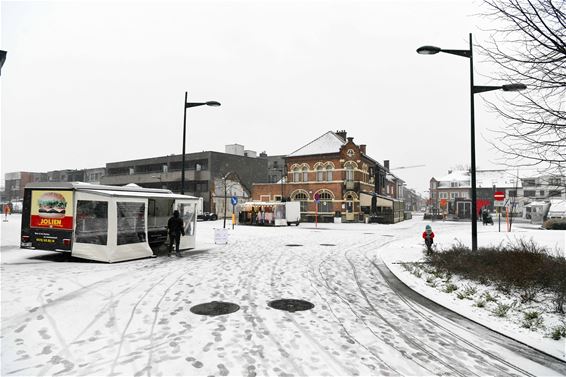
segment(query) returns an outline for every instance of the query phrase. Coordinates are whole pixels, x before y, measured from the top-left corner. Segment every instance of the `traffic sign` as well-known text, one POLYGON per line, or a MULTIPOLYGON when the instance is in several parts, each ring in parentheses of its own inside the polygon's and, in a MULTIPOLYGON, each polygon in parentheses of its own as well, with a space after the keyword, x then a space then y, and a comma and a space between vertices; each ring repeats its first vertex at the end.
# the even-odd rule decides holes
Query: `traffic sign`
POLYGON ((236 205, 238 202, 238 198, 236 196, 232 196, 231 199, 231 203, 232 205, 236 205))
POLYGON ((498 191, 494 193, 494 199, 497 201, 501 201, 505 199, 505 192, 499 191, 498 191))

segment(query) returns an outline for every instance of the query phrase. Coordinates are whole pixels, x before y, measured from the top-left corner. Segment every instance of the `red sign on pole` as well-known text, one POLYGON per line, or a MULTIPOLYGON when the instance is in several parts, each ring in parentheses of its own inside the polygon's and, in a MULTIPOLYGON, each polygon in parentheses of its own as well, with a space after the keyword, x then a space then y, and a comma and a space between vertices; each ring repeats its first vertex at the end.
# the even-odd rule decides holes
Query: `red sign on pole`
POLYGON ((505 199, 505 192, 499 191, 498 191, 494 193, 494 199, 498 201, 501 201, 505 199))

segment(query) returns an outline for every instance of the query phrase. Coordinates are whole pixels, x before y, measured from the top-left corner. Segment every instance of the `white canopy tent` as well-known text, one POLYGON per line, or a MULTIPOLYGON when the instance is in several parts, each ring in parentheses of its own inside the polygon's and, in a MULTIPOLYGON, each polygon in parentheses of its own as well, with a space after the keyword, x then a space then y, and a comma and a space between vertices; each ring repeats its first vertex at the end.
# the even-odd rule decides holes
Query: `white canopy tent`
MULTIPOLYGON (((79 183, 53 183, 43 184, 39 183, 26 186, 26 190, 31 190, 29 217, 49 217, 46 213, 34 213, 31 204, 39 200, 42 195, 63 195, 67 198, 66 213, 72 226, 61 236, 60 230, 41 227, 41 222, 29 222, 27 226, 22 222, 22 240, 26 232, 30 246, 41 249, 43 239, 50 237, 54 239, 53 244, 60 244, 56 237, 65 237, 72 255, 81 258, 107 262, 115 262, 152 256, 153 252, 150 246, 150 240, 156 241, 156 234, 162 244, 167 238, 167 222, 174 210, 179 210, 180 216, 184 221, 185 235, 181 237, 180 250, 195 248, 196 207, 200 198, 175 194, 169 190, 155 189, 145 189, 135 185, 130 185, 121 187, 94 185, 79 183)), ((57 250, 54 246, 46 249, 57 250)))

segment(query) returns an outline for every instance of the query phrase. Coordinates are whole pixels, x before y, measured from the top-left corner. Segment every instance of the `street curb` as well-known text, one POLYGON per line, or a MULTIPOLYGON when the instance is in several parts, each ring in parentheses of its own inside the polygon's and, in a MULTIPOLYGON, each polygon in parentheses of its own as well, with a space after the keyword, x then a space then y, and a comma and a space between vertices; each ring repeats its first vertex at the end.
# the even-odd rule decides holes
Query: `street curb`
POLYGON ((549 353, 525 342, 512 337, 510 335, 503 333, 475 320, 455 311, 448 307, 429 298, 412 288, 408 285, 394 272, 390 269, 388 264, 381 258, 380 258, 383 264, 396 279, 406 287, 424 299, 429 301, 449 311, 470 321, 487 329, 507 338, 512 340, 529 348, 541 353, 562 363, 566 363, 566 358, 561 358, 555 355, 549 353))

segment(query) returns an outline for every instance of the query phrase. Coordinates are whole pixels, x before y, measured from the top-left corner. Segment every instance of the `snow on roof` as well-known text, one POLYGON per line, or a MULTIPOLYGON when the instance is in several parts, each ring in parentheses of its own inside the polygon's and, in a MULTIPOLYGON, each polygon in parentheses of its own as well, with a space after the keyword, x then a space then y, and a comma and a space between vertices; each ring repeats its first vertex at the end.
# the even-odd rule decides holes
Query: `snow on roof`
POLYGON ((520 179, 517 178, 516 172, 509 170, 479 170, 476 175, 476 187, 481 188, 490 188, 494 186, 494 185, 498 188, 520 188, 522 187, 520 179))
POLYGON ((525 207, 541 206, 545 206, 550 204, 548 202, 540 201, 534 201, 525 205, 525 207))
MULTIPOLYGON (((516 172, 509 170, 476 170, 476 188, 492 188, 494 185, 498 188, 520 188, 522 187, 520 179, 517 180, 516 172)), ((468 171, 464 171, 456 170, 458 171, 453 171, 447 175, 436 180, 440 183, 439 187, 449 187, 441 184, 443 183, 456 182, 465 182, 465 184, 461 184, 457 187, 471 187, 471 177, 468 171)))
POLYGON ((550 212, 566 212, 566 200, 562 199, 551 199, 550 202, 551 203, 550 212))
POLYGON ((329 131, 324 134, 316 139, 310 142, 302 147, 287 155, 287 157, 321 154, 330 153, 337 153, 345 142, 344 140, 333 132, 329 131))

